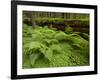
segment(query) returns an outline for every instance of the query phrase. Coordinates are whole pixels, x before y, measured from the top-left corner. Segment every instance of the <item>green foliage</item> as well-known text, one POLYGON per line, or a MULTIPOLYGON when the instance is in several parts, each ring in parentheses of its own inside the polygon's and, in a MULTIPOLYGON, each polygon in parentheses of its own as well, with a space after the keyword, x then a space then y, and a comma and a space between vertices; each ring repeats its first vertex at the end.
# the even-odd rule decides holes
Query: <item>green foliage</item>
POLYGON ((41 23, 41 22, 44 23, 46 22, 51 23, 60 22, 64 22, 64 19, 62 18, 39 18, 35 19, 36 22, 41 23))
POLYGON ((67 38, 67 36, 64 32, 60 31, 58 32, 56 32, 58 33, 54 35, 56 36, 54 36, 56 40, 63 40, 67 38))
MULTIPOLYGON (((33 28, 30 26, 24 25, 23 28, 23 68, 32 68, 49 67, 56 67, 73 66, 78 66, 89 65, 89 41, 83 37, 78 34, 73 32, 72 29, 67 29, 68 34, 62 31, 58 31, 54 29, 48 28, 47 26, 43 27, 37 26, 33 28)), ((87 38, 86 34, 85 35, 87 38)))
POLYGON ((30 57, 30 62, 33 67, 34 65, 36 60, 39 56, 39 54, 37 53, 33 53, 35 54, 31 54, 30 57))
POLYGON ((68 34, 73 33, 73 29, 72 28, 68 26, 68 27, 65 28, 65 33, 66 33, 68 34))

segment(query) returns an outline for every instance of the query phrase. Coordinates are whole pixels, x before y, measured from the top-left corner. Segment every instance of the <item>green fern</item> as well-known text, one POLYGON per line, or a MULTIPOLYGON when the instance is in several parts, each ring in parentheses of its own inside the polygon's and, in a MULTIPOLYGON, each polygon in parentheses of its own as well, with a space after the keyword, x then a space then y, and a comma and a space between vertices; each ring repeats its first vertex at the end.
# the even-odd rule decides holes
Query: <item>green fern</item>
POLYGON ((68 29, 67 33, 62 31, 56 31, 56 29, 53 29, 46 26, 44 27, 37 26, 33 28, 31 26, 25 25, 23 27, 23 68, 34 68, 51 67, 56 67, 73 66, 80 66, 89 65, 89 42, 88 37, 90 37, 86 34, 84 32, 83 35, 80 35, 80 33, 74 32, 70 29, 68 29))

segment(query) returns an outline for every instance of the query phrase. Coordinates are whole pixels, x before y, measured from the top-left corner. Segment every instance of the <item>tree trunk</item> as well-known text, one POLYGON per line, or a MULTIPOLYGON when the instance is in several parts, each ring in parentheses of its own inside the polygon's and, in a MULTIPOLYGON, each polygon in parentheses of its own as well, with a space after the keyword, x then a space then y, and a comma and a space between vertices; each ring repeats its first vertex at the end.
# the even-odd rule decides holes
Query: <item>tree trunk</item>
POLYGON ((35 27, 36 26, 35 19, 35 12, 31 12, 31 16, 30 20, 31 18, 32 27, 35 27))

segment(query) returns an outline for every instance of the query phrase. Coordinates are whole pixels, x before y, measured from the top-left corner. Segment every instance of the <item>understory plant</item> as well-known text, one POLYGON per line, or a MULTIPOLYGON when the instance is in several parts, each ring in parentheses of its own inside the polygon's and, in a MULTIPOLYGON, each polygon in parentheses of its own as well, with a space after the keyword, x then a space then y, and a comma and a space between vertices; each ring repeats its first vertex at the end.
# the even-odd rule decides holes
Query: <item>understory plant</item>
POLYGON ((70 28, 66 29, 64 33, 64 31, 57 31, 56 29, 52 28, 48 28, 48 26, 43 27, 39 26, 32 27, 24 24, 23 27, 23 68, 36 68, 53 67, 57 67, 74 66, 84 66, 89 65, 89 39, 87 39, 88 36, 89 38, 88 34, 84 33, 80 33, 83 35, 81 36, 80 37, 79 33, 75 32, 70 28), (86 38, 84 38, 85 36, 86 38))

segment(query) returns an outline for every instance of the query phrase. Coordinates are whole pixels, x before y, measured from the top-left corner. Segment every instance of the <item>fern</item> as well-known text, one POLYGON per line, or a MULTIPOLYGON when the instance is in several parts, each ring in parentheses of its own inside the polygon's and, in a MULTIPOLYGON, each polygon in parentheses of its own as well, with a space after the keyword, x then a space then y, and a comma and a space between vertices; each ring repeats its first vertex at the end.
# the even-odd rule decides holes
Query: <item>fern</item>
POLYGON ((63 40, 66 39, 66 34, 64 32, 60 31, 55 35, 55 39, 59 40, 63 40))
POLYGON ((67 26, 65 29, 65 33, 69 34, 73 33, 73 29, 71 27, 67 26))
POLYGON ((30 62, 33 67, 34 65, 36 60, 38 59, 39 55, 38 53, 33 53, 35 54, 31 54, 29 58, 30 58, 30 62))
POLYGON ((83 33, 82 32, 83 36, 82 34, 81 36, 79 32, 73 32, 73 30, 71 28, 66 30, 67 32, 60 31, 56 31, 56 29, 49 28, 48 26, 43 27, 37 26, 33 28, 31 26, 25 25, 23 27, 23 68, 32 68, 49 67, 56 67, 73 66, 78 66, 89 65, 89 42, 88 38, 89 36, 87 34, 83 33))

